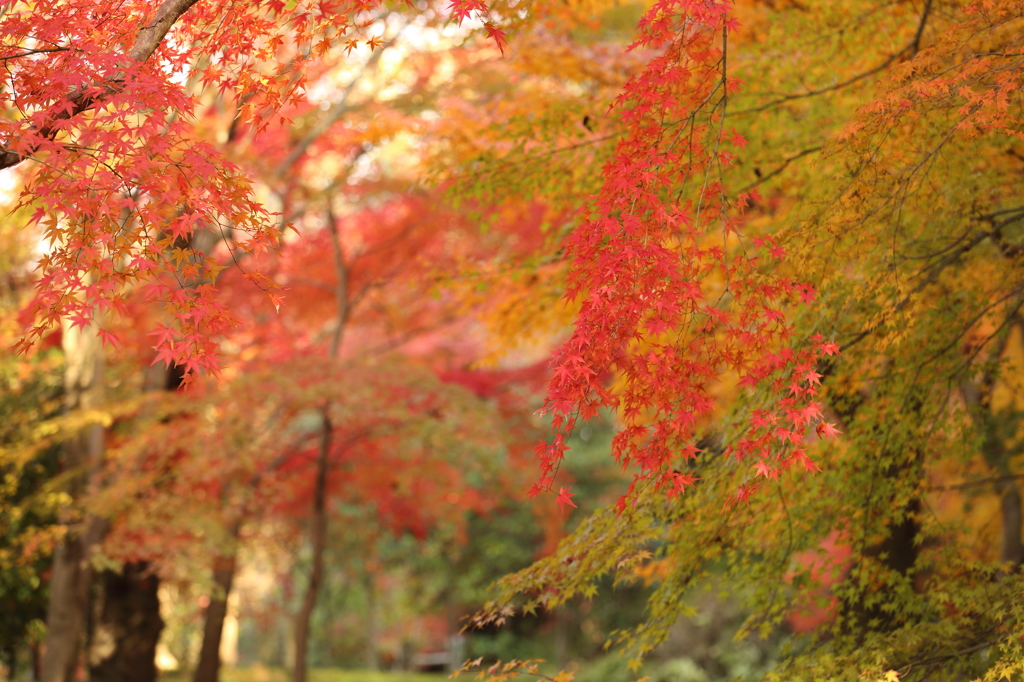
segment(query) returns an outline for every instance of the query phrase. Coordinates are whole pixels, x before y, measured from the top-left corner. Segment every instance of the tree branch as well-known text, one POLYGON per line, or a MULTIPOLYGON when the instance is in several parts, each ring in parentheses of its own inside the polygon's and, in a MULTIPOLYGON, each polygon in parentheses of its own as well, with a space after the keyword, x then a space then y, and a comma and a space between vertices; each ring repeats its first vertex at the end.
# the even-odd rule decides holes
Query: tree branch
POLYGON ((913 38, 905 47, 898 52, 891 55, 876 66, 835 84, 799 93, 787 94, 761 105, 737 111, 730 113, 734 116, 761 112, 791 101, 811 97, 841 89, 881 72, 900 59, 905 55, 915 56, 918 52, 925 27, 931 10, 932 0, 927 0, 913 38))
POLYGON ((806 148, 791 156, 783 159, 783 162, 773 170, 765 175, 761 176, 754 182, 741 189, 740 193, 746 193, 784 171, 791 163, 801 158, 820 151, 824 148, 822 144, 812 147, 806 148))
MULTIPOLYGON (((70 119, 84 112, 122 89, 125 76, 123 72, 104 82, 99 89, 94 85, 78 89, 68 94, 66 103, 56 106, 46 125, 34 132, 36 136, 44 140, 52 140, 58 132, 57 122, 70 119)), ((152 21, 139 30, 134 44, 126 56, 134 62, 141 63, 149 59, 166 36, 170 29, 186 11, 200 0, 165 0, 158 9, 152 21)), ((0 148, 0 169, 6 169, 17 165, 30 156, 39 146, 37 142, 20 151, 14 151, 8 148, 0 148)))
POLYGON ((0 57, 0 61, 4 61, 21 58, 38 54, 62 52, 69 51, 70 48, 66 47, 56 47, 54 48, 48 48, 32 49, 26 50, 18 54, 9 55, 0 57))
POLYGON ((129 58, 136 62, 145 62, 155 51, 170 29, 185 12, 198 2, 198 0, 165 0, 158 9, 152 22, 139 31, 135 43, 128 54, 129 58))
MULTIPOLYGON (((350 111, 349 98, 357 86, 369 72, 376 69, 385 48, 375 50, 363 68, 345 87, 336 101, 332 102, 327 114, 311 131, 295 144, 288 156, 279 166, 277 172, 278 176, 285 176, 305 153, 311 145, 330 130, 344 115, 350 111)), ((388 44, 393 44, 397 37, 388 44)))

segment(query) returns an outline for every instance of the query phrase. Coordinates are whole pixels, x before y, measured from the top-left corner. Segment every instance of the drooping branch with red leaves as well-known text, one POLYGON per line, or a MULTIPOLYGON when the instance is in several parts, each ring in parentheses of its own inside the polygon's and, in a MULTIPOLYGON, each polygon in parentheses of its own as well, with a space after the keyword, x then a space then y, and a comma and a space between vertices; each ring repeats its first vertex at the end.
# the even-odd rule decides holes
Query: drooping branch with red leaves
MULTIPOLYGON (((566 298, 582 302, 571 338, 556 352, 547 404, 558 432, 552 441, 537 446, 542 475, 531 494, 551 488, 571 430, 606 407, 616 410, 624 425, 613 441, 613 455, 622 466, 637 470, 630 491, 649 483, 673 496, 694 483, 693 476, 680 472, 677 464, 696 457, 698 432, 717 407, 712 391, 722 382, 733 380, 748 388, 766 386, 775 398, 753 418, 748 436, 730 447, 735 457, 754 462, 763 478, 771 477, 795 463, 814 469, 801 444, 806 430, 822 421, 814 362, 838 348, 820 337, 798 348, 784 309, 789 301, 812 290, 808 286, 762 272, 761 261, 785 256, 768 241, 747 242, 735 219, 755 195, 732 196, 720 177, 746 143, 741 135, 724 127, 729 97, 741 84, 728 76, 727 42, 737 23, 729 16, 730 1, 668 0, 655 4, 640 21, 641 37, 629 48, 658 51, 643 70, 629 81, 614 105, 628 129, 604 169, 604 186, 586 207, 566 244, 566 257, 572 259, 566 298)), ((737 494, 742 500, 752 491, 748 487, 737 494)))

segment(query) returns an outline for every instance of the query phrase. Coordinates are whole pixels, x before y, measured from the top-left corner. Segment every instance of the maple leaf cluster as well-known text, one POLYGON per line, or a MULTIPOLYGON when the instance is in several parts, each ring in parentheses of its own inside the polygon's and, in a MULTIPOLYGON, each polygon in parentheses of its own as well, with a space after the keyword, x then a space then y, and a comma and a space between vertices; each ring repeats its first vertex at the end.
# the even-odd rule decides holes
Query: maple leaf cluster
MULTIPOLYGON (((555 354, 546 407, 558 434, 536 448, 542 474, 530 495, 549 489, 568 448, 567 437, 581 421, 597 417, 601 408, 612 408, 624 423, 613 441, 613 457, 624 467, 638 469, 627 496, 650 482, 673 497, 694 484, 693 476, 679 473, 678 466, 697 456, 698 429, 718 410, 712 390, 730 375, 750 390, 766 384, 776 397, 772 407, 754 412, 749 435, 730 446, 729 452, 741 460, 754 459, 758 474, 769 479, 793 464, 816 470, 802 446, 809 429, 834 436, 835 428, 824 422, 816 397, 820 376, 813 370, 817 359, 837 352, 837 346, 818 335, 803 349, 792 348, 793 333, 783 306, 792 297, 813 301, 813 287, 780 277, 764 276, 757 267, 761 257, 722 245, 739 237, 733 202, 718 175, 733 162, 724 147, 744 148, 745 139, 734 131, 726 137, 723 121, 728 96, 737 86, 727 76, 725 50, 714 42, 723 30, 731 30, 727 2, 659 2, 640 21, 641 36, 629 49, 661 49, 642 71, 630 79, 613 105, 628 128, 603 172, 604 186, 583 212, 564 249, 571 262, 565 297, 581 301, 572 336, 555 354), (685 16, 689 27, 681 37, 672 25, 685 16), (681 188, 695 188, 684 202, 681 188)), ((785 251, 769 242, 768 255, 779 260, 785 251)), ((740 490, 738 499, 747 499, 755 485, 740 490)), ((557 498, 560 505, 567 501, 564 489, 557 498)))

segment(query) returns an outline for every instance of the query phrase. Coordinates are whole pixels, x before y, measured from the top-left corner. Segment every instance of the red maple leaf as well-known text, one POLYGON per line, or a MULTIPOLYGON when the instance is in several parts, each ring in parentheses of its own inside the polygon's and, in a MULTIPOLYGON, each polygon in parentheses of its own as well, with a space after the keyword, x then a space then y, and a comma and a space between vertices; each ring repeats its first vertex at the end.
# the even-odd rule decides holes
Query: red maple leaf
POLYGON ((484 27, 489 37, 494 40, 502 56, 504 56, 504 50, 507 45, 507 41, 506 34, 491 22, 485 22, 484 27))
POLYGON ((560 510, 564 512, 566 505, 576 508, 578 506, 569 499, 575 494, 569 492, 569 488, 561 487, 555 502, 560 506, 560 510))
POLYGON ((821 422, 816 425, 816 432, 819 438, 831 438, 836 436, 840 433, 833 423, 821 422))

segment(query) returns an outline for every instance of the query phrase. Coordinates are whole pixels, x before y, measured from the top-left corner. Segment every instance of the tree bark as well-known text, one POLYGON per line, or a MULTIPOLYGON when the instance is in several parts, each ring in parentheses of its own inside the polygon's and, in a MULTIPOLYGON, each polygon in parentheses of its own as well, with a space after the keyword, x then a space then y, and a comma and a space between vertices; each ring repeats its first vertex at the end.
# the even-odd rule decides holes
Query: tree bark
MULTIPOLYGON (((994 484, 995 490, 1000 499, 1002 525, 1001 534, 1000 561, 1009 564, 1013 570, 1024 563, 1024 546, 1021 539, 1022 521, 1021 495, 1012 477, 1013 473, 1010 464, 1011 457, 999 429, 999 416, 987 412, 975 418, 983 432, 984 440, 982 450, 987 464, 999 475, 994 484)), ((989 411, 989 406, 985 404, 985 409, 989 411)))
POLYGON ((42 663, 41 681, 46 682, 72 682, 77 665, 80 645, 85 623, 85 606, 80 598, 81 588, 86 581, 84 568, 86 545, 79 537, 67 537, 55 551, 50 586, 50 598, 47 616, 47 637, 42 663))
POLYGON ((996 485, 996 489, 1001 498, 1002 536, 1000 561, 1009 563, 1014 569, 1024 564, 1024 545, 1021 538, 1022 525, 1022 504, 1020 491, 1012 479, 999 481, 996 485))
POLYGON ((8 680, 15 680, 17 673, 17 650, 14 642, 7 642, 4 646, 4 656, 6 668, 6 676, 8 680))
POLYGON ((368 571, 364 575, 367 600, 367 615, 366 628, 367 638, 365 656, 365 665, 368 670, 380 670, 380 663, 378 652, 378 602, 375 578, 372 572, 368 571))
POLYGON ((90 653, 90 682, 155 682, 157 675, 155 652, 164 624, 160 615, 158 592, 159 581, 147 562, 140 561, 127 563, 120 573, 109 570, 104 571, 99 578, 103 596, 97 608, 92 647, 90 653))
MULTIPOLYGON (((89 655, 89 669, 92 682, 154 682, 157 674, 155 663, 157 646, 163 626, 158 595, 159 579, 147 561, 128 562, 121 572, 106 570, 100 576, 89 655)), ((179 367, 150 366, 144 373, 143 392, 178 390, 183 372, 179 367)))
MULTIPOLYGON (((904 577, 910 575, 916 564, 919 554, 917 538, 920 532, 918 517, 921 509, 921 498, 912 492, 910 498, 904 500, 899 518, 890 517, 883 509, 869 510, 869 514, 883 518, 885 536, 879 543, 864 548, 854 560, 860 562, 866 561, 877 562, 887 570, 904 577)), ((885 631, 895 629, 902 624, 897 616, 884 610, 878 603, 880 594, 890 591, 893 587, 883 586, 868 592, 862 592, 854 603, 850 604, 858 632, 862 635, 872 629, 885 631), (866 603, 869 595, 874 603, 866 603), (878 626, 871 626, 872 622, 877 622, 878 626)), ((901 466, 893 465, 885 468, 880 475, 882 480, 904 478, 918 482, 923 479, 924 473, 922 453, 914 448, 908 462, 901 466)), ((899 505, 901 494, 895 494, 890 501, 894 509, 899 505)))
POLYGON ((32 680, 38 682, 41 677, 41 665, 42 659, 39 642, 33 642, 30 646, 32 673, 32 680))
MULTIPOLYGON (((88 561, 92 546, 101 540, 106 525, 93 517, 75 524, 71 518, 65 518, 70 527, 64 541, 55 549, 47 615, 48 629, 40 676, 42 682, 73 682, 85 629, 89 592, 92 576, 88 561)), ((65 410, 69 413, 101 409, 104 401, 104 367, 102 346, 95 326, 74 328, 65 321, 62 341, 66 364, 64 381, 65 393, 65 410)), ((100 422, 94 422, 68 438, 64 444, 62 465, 69 478, 68 492, 73 500, 78 500, 91 483, 92 470, 99 465, 103 454, 105 428, 100 422)))
MULTIPOLYGON (((237 566, 237 550, 233 547, 231 553, 215 559, 213 570, 213 580, 216 592, 211 597, 205 616, 203 640, 198 664, 193 678, 194 682, 217 682, 221 664, 220 651, 224 623, 228 609, 228 600, 237 566)), ((231 538, 237 542, 241 524, 236 522, 231 529, 231 538)))
POLYGON ((312 534, 312 565, 309 582, 301 607, 296 619, 295 633, 296 659, 293 674, 293 682, 306 682, 308 674, 307 659, 309 632, 312 613, 316 603, 318 591, 323 579, 323 567, 327 533, 326 498, 326 483, 333 428, 331 424, 327 407, 323 411, 323 427, 321 435, 321 446, 318 454, 314 495, 314 510, 312 534))

